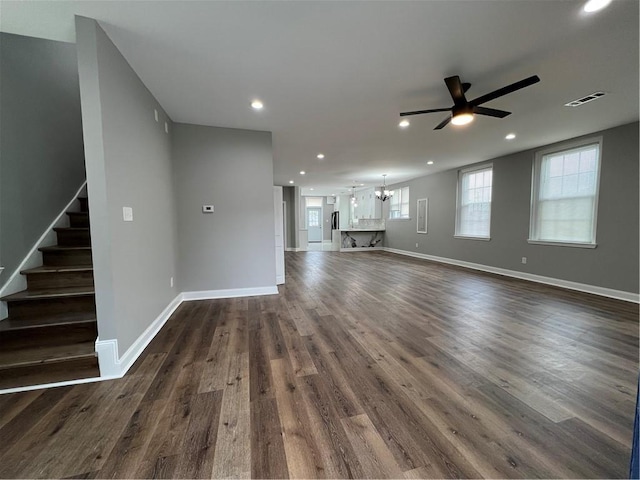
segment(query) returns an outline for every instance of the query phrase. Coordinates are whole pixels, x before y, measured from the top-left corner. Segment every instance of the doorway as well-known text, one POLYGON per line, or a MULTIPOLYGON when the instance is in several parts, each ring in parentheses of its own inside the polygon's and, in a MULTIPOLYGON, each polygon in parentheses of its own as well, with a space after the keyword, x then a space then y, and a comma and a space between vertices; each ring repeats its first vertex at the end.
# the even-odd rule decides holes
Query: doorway
POLYGON ((307 219, 308 241, 310 243, 321 243, 323 239, 322 220, 322 207, 307 207, 307 219))

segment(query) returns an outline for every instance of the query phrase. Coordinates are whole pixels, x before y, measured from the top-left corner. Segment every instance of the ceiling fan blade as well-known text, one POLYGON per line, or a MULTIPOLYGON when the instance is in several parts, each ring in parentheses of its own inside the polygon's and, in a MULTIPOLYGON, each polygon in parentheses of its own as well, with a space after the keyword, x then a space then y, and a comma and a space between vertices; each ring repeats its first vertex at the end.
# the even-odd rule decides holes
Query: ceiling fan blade
POLYGON ((466 93, 468 91, 472 84, 467 82, 463 82, 465 83, 462 83, 463 92, 466 93))
POLYGON ((417 111, 405 112, 400 113, 400 116, 407 116, 431 113, 450 111, 452 109, 450 108, 439 108, 437 109, 421 110, 417 111))
POLYGON ((489 108, 477 106, 473 108, 473 112, 476 114, 491 116, 491 117, 504 118, 512 113, 507 111, 489 108))
POLYGON ((455 104, 456 105, 461 105, 466 103, 467 101, 464 94, 464 87, 460 80, 459 76, 452 76, 444 79, 446 85, 455 104))
POLYGON ((451 121, 452 117, 450 116, 449 116, 434 128, 434 130, 438 130, 443 128, 444 127, 451 121))
POLYGON ((518 90, 529 86, 539 82, 540 78, 536 75, 535 75, 501 88, 492 92, 477 98, 468 103, 472 106, 477 106, 495 99, 508 94, 512 93, 518 90))

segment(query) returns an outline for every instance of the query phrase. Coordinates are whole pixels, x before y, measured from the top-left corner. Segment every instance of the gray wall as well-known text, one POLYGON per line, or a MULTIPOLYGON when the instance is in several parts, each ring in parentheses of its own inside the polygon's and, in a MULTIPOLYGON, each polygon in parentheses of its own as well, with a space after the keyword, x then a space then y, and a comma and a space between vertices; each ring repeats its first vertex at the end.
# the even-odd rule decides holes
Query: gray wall
POLYGON ((0 285, 4 284, 46 229, 73 197, 85 179, 82 128, 76 52, 75 45, 66 43, 1 33, 0 40, 0 264, 6 268, 0 280, 0 285))
MULTIPOLYGON (((525 151, 493 160, 493 190, 490 241, 483 241, 453 238, 455 225, 457 169, 419 178, 393 187, 410 186, 410 220, 386 221, 386 247, 465 261, 634 293, 639 292, 639 167, 638 134, 639 126, 637 122, 588 135, 603 135, 603 140, 596 241, 598 248, 590 249, 528 244, 532 165, 535 150, 525 151), (428 211, 428 235, 416 234, 416 199, 429 198, 428 211), (527 257, 529 263, 522 265, 520 257, 527 257)), ((388 218, 388 205, 385 205, 385 218, 388 218)))
POLYGON ((287 202, 287 209, 286 230, 287 242, 286 244, 287 248, 297 248, 296 239, 297 220, 295 205, 295 187, 291 187, 283 186, 283 201, 287 202))
POLYGON ((174 179, 178 218, 179 255, 178 260, 181 291, 198 291, 271 286, 275 286, 275 251, 273 197, 273 165, 271 132, 265 132, 182 124, 175 124, 172 137, 173 145, 174 179), (214 214, 202 214, 203 204, 214 204, 214 214))
POLYGON ((166 114, 99 25, 91 19, 76 16, 76 31, 90 211, 99 333, 100 340, 117 338, 120 356, 124 353, 175 297, 179 291, 177 283, 170 287, 170 278, 175 275, 176 249, 176 234, 170 138, 164 129, 164 121, 171 123, 166 114), (123 222, 122 206, 133 207, 134 222, 123 222), (160 122, 154 120, 154 109, 158 110, 160 122))

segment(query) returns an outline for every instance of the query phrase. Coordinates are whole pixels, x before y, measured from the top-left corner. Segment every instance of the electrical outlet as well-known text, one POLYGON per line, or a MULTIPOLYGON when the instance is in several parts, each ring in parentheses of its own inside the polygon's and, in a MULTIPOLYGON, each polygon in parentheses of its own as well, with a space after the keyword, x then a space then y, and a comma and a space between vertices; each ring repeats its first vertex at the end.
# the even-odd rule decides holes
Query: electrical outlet
POLYGON ((213 213, 214 211, 214 206, 212 205, 203 205, 202 208, 202 212, 205 213, 213 213))
POLYGON ((527 257, 522 257, 521 262, 523 264, 527 264, 527 257))
POLYGON ((416 242, 415 247, 418 248, 419 246, 418 242, 417 244, 416 242))
POLYGON ((172 277, 174 276, 170 277, 170 287, 173 287, 174 285, 174 277, 172 277))
POLYGON ((168 134, 169 133, 168 124, 167 122, 164 122, 164 124, 165 132, 168 134))

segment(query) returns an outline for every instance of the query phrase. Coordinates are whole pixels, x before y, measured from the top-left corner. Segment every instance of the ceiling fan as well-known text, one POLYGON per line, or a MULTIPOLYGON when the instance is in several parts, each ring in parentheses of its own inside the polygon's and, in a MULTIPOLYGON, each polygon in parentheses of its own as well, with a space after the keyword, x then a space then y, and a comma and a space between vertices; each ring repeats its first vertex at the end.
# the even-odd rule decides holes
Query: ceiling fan
POLYGON ((442 108, 405 112, 400 113, 400 117, 429 113, 450 111, 451 115, 435 127, 434 130, 441 129, 450 122, 456 125, 464 125, 472 121, 475 114, 483 115, 500 118, 503 118, 511 114, 511 112, 479 106, 497 98, 511 93, 539 82, 541 78, 535 75, 501 88, 470 101, 466 99, 465 94, 472 84, 468 83, 462 83, 459 76, 452 76, 444 79, 446 85, 454 102, 453 106, 449 108, 442 108))

